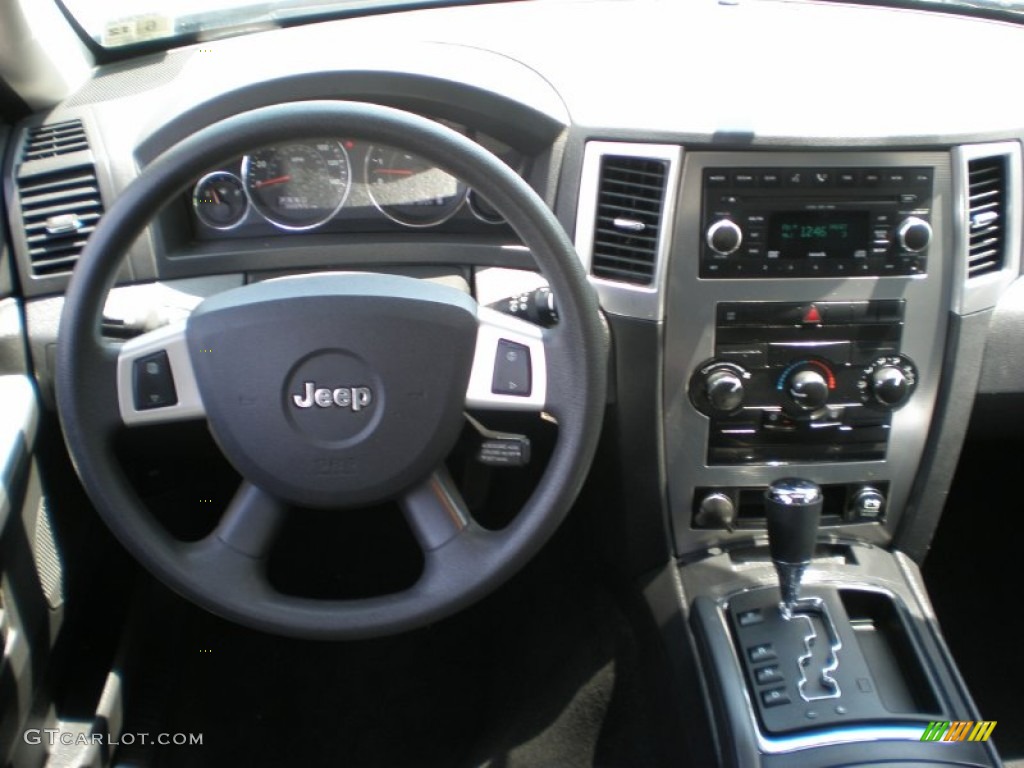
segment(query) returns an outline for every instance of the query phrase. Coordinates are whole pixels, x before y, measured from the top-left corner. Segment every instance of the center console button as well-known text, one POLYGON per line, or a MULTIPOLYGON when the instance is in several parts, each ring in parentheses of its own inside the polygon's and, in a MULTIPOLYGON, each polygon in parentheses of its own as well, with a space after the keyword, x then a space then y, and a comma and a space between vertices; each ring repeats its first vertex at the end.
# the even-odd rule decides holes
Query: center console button
POLYGON ((780 687, 767 690, 761 692, 761 701, 766 708, 789 704, 791 700, 785 688, 780 687))
POLYGON ((755 681, 760 685, 764 685, 781 682, 785 679, 778 664, 774 664, 759 668, 754 671, 755 681))
POLYGON ((770 643, 762 643, 749 647, 747 650, 748 657, 751 662, 755 664, 768 661, 774 661, 777 657, 773 645, 770 643))

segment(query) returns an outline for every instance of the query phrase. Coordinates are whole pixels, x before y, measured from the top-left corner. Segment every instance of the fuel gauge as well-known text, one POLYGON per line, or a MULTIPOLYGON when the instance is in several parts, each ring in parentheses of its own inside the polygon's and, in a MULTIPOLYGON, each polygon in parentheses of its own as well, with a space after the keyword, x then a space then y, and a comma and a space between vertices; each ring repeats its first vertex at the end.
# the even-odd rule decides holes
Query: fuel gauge
POLYGON ((195 186, 192 199, 196 215, 206 226, 220 230, 229 230, 239 225, 245 217, 249 204, 241 180, 233 174, 221 170, 209 174, 200 179, 195 186))

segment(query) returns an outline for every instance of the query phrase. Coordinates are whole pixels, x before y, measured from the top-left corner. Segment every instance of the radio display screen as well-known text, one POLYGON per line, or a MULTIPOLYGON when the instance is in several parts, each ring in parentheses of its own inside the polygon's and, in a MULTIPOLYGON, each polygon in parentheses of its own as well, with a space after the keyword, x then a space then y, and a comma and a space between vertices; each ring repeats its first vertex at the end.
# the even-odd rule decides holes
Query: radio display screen
POLYGON ((809 258, 850 258, 866 256, 870 248, 869 215, 868 211, 797 211, 774 213, 769 218, 766 241, 766 249, 770 258, 798 259, 809 258))

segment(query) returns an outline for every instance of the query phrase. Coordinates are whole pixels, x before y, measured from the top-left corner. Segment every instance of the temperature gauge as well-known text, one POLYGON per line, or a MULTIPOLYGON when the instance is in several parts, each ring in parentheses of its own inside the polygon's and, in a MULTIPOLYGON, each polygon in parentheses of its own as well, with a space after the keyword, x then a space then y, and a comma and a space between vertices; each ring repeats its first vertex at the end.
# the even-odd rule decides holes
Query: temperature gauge
POLYGON ((192 199, 194 209, 197 216, 205 225, 214 229, 225 230, 231 229, 239 225, 245 217, 248 209, 248 200, 241 180, 236 176, 228 172, 218 171, 205 176, 197 182, 194 189, 192 199))

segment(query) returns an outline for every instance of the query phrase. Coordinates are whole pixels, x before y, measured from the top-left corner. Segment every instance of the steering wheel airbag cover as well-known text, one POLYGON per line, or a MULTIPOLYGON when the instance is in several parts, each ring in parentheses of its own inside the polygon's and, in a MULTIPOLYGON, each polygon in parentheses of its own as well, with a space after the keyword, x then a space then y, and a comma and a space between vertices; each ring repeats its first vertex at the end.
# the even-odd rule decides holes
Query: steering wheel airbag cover
POLYGON ((465 393, 474 354, 477 324, 473 299, 456 288, 410 278, 369 274, 331 274, 264 282, 239 288, 206 300, 192 313, 187 326, 188 347, 210 427, 221 449, 243 477, 277 497, 300 506, 334 508, 371 504, 392 498, 428 476, 446 458, 462 428, 465 393))

